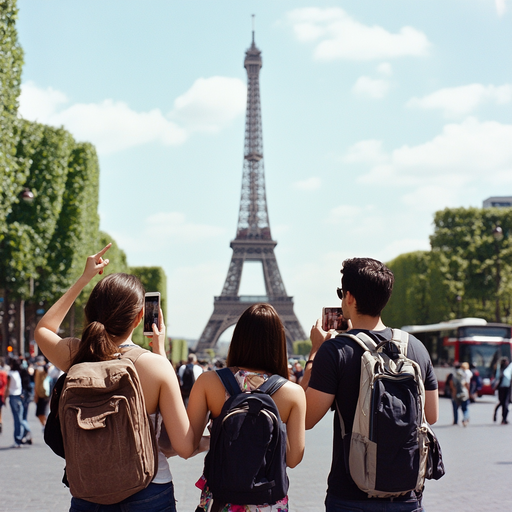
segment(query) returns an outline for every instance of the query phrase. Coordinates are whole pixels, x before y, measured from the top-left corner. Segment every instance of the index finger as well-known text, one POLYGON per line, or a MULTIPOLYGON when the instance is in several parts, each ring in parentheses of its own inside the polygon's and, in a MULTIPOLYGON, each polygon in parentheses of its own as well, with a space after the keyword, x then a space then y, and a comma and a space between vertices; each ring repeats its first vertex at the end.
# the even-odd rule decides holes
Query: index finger
POLYGON ((99 257, 103 256, 112 245, 112 243, 110 243, 106 246, 95 255, 95 257, 99 257))

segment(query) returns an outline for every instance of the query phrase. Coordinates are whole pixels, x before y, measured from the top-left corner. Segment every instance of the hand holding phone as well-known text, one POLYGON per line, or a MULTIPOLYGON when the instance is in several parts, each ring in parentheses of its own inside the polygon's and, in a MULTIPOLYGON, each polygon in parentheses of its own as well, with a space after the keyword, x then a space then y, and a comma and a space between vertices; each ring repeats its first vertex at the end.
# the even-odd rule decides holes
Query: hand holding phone
POLYGON ((343 317, 342 308, 340 307, 324 307, 322 311, 322 329, 325 331, 335 330, 338 331, 346 331, 348 328, 348 324, 347 320, 343 317))
POLYGON ((160 304, 160 292, 149 292, 145 294, 144 311, 144 336, 153 336, 153 324, 156 324, 160 330, 159 320, 160 304))

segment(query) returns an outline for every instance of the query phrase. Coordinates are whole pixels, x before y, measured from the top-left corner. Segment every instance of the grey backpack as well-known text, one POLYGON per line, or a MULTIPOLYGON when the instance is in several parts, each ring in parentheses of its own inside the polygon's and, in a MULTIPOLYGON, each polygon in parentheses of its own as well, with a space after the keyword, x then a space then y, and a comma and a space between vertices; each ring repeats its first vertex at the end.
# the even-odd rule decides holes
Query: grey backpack
POLYGON ((357 336, 346 334, 342 336, 349 337, 365 350, 361 358, 361 373, 359 394, 352 431, 347 433, 338 405, 336 404, 341 426, 341 431, 345 446, 350 446, 348 457, 348 470, 356 485, 370 497, 386 498, 399 496, 413 491, 422 492, 427 471, 427 464, 429 452, 429 439, 433 434, 425 418, 425 391, 419 364, 407 357, 408 333, 393 328, 392 333, 391 348, 396 347, 395 352, 386 353, 383 349, 386 344, 389 348, 390 341, 377 343, 368 335, 361 332, 357 336), (349 440, 344 438, 348 435, 352 436, 349 440))

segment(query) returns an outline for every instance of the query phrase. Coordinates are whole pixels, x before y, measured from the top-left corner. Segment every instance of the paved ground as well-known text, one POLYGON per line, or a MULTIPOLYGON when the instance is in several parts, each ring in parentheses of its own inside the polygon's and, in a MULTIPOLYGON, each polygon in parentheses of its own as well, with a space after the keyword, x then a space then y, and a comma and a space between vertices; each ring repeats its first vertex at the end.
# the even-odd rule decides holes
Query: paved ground
MULTIPOLYGON (((442 398, 440 420, 434 428, 442 446, 447 473, 440 481, 427 482, 424 504, 428 512, 440 512, 512 510, 511 499, 508 491, 512 483, 512 425, 506 426, 492 423, 492 412, 496 402, 491 396, 470 406, 471 422, 468 428, 452 426, 451 402, 442 398)), ((57 512, 68 510, 70 497, 68 490, 61 483, 63 461, 53 454, 43 441, 40 425, 34 416, 35 410, 33 403, 29 414, 34 434, 34 444, 17 450, 8 448, 12 445, 12 416, 9 408, 3 408, 4 433, 0 435, 0 511, 14 512, 18 511, 57 512)), ((322 511, 328 470, 330 465, 332 419, 330 415, 307 434, 305 459, 297 468, 289 471, 290 483, 290 511, 312 512, 322 511)), ((197 457, 187 461, 177 458, 171 459, 171 468, 174 476, 179 512, 194 512, 200 492, 193 486, 202 471, 202 457, 197 457)))

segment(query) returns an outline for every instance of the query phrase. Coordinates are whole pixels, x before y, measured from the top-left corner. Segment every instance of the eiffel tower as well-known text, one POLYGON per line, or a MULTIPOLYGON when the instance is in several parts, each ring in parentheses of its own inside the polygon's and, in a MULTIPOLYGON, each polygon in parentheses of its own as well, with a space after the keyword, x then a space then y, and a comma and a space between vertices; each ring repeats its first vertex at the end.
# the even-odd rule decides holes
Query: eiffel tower
POLYGON ((293 297, 287 296, 274 252, 277 242, 272 239, 267 207, 264 174, 262 131, 259 80, 259 73, 262 66, 261 52, 255 45, 253 29, 252 36, 252 45, 246 52, 244 64, 248 77, 248 85, 242 187, 236 238, 229 243, 233 252, 227 276, 220 296, 214 297, 214 310, 198 342, 197 351, 201 352, 216 345, 219 337, 227 328, 235 324, 241 315, 250 305, 262 302, 269 303, 276 309, 285 327, 288 352, 293 353, 293 341, 307 338, 293 310, 293 297), (239 291, 243 267, 245 261, 259 261, 262 265, 266 296, 240 296, 239 291))

